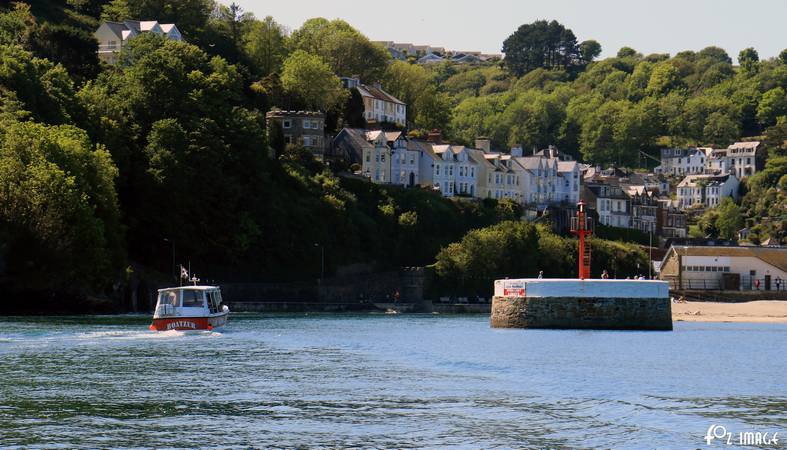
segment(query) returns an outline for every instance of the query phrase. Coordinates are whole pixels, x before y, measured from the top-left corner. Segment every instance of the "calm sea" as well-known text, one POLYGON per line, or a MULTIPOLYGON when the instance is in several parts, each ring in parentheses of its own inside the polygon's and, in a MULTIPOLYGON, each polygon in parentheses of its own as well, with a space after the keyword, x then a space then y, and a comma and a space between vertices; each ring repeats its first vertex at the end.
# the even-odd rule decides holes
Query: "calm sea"
POLYGON ((677 323, 674 332, 490 330, 487 316, 401 315, 235 315, 221 333, 148 332, 149 318, 138 316, 71 318, 0 318, 0 447, 89 448, 180 448, 184 447, 257 448, 445 448, 736 448, 717 439, 708 447, 704 438, 710 426, 721 425, 729 432, 779 432, 783 440, 766 448, 787 448, 787 325, 677 323))

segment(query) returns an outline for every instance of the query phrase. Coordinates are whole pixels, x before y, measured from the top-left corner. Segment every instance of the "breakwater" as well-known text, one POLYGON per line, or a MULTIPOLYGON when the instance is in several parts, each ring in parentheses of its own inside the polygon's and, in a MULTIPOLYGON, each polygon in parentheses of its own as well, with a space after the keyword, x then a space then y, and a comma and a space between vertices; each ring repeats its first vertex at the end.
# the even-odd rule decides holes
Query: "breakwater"
POLYGON ((606 329, 672 330, 671 306, 669 298, 669 287, 667 283, 658 281, 606 280, 545 279, 496 280, 490 321, 493 328, 606 329))

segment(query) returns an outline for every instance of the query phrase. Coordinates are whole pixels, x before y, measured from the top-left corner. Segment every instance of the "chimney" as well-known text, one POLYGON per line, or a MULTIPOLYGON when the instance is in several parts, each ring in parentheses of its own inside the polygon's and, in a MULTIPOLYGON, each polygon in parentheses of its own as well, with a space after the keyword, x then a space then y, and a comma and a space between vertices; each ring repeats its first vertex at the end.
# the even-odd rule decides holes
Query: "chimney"
POLYGON ((534 157, 536 155, 538 150, 537 151, 537 146, 534 145, 533 148, 533 153, 534 157))
POLYGON ((475 141, 475 145, 476 149, 482 150, 485 154, 491 152, 491 140, 487 137, 480 136, 482 137, 477 137, 475 141))
POLYGON ((552 158, 558 157, 557 156, 557 148, 553 145, 549 145, 548 147, 549 153, 549 157, 552 158))
POLYGON ((441 130, 437 129, 433 129, 433 130, 429 132, 427 137, 427 141, 436 144, 442 144, 442 135, 441 130))
POLYGON ((510 151, 510 155, 513 157, 522 157, 523 155, 523 149, 520 144, 512 147, 510 151))

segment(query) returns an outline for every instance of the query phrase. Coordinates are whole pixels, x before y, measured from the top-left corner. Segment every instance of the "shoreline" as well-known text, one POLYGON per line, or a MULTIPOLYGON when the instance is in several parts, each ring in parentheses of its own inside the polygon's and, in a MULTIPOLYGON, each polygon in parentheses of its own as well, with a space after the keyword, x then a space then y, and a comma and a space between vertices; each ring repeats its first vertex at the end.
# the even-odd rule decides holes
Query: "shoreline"
POLYGON ((740 303, 697 302, 675 303, 671 304, 673 322, 719 322, 742 323, 787 323, 787 301, 769 301, 765 300, 740 303))

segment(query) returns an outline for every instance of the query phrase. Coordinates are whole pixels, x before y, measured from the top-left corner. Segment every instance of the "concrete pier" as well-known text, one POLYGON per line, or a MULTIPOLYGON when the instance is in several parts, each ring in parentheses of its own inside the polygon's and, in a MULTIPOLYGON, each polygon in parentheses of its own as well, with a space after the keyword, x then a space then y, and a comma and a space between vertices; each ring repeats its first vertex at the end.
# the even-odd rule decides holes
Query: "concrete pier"
POLYGON ((550 279, 513 279, 496 281, 491 316, 491 326, 495 328, 597 329, 646 330, 672 330, 672 318, 668 283, 662 281, 550 279))

